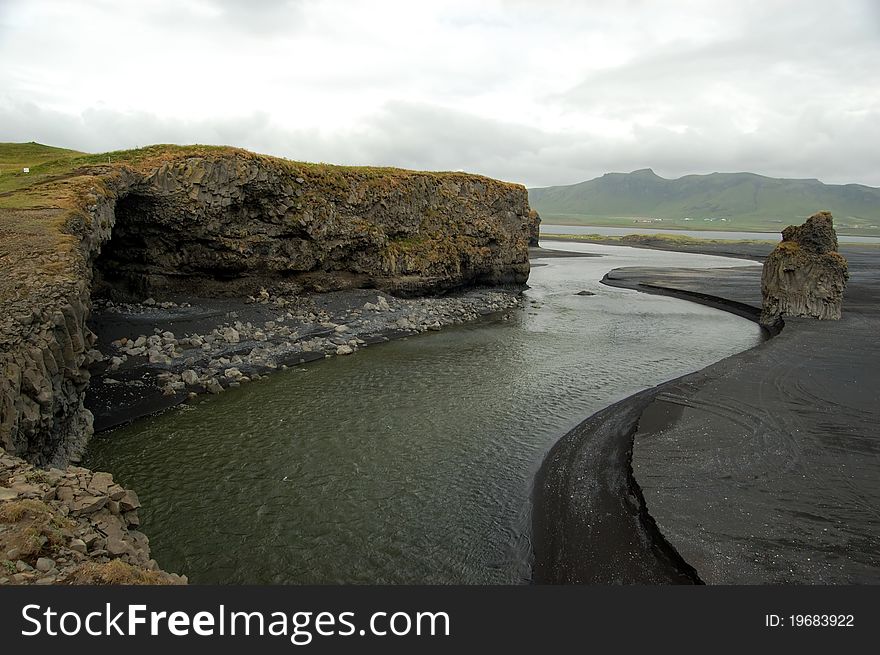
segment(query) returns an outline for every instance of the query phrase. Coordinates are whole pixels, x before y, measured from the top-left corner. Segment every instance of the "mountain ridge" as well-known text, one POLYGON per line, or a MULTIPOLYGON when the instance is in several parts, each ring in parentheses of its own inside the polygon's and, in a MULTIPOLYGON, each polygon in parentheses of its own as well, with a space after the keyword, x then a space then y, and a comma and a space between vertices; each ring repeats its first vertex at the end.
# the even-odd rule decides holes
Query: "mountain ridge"
POLYGON ((710 222, 712 229, 776 229, 776 225, 799 222, 819 210, 832 211, 839 229, 859 234, 880 233, 880 188, 859 184, 827 184, 813 178, 775 178, 750 172, 694 174, 673 178, 660 177, 649 167, 627 173, 609 172, 599 177, 570 185, 529 188, 530 204, 541 213, 545 221, 616 225, 647 221, 661 223, 663 227, 704 228, 710 222))

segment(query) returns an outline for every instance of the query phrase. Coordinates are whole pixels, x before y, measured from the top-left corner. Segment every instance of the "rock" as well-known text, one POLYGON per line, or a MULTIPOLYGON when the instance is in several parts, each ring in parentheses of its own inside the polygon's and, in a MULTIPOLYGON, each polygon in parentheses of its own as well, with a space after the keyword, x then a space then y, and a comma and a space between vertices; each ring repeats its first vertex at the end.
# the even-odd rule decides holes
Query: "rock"
POLYGON ((578 292, 574 295, 583 296, 593 296, 597 295, 593 292, 587 290, 583 290, 578 292))
POLYGON ((150 350, 148 356, 148 360, 150 364, 171 364, 171 358, 165 354, 158 350, 150 350))
POLYGON ((92 514, 103 508, 110 499, 106 496, 85 496, 74 499, 70 505, 71 513, 74 516, 84 516, 92 514))
POLYGON ((195 370, 190 369, 186 369, 181 374, 181 380, 184 384, 192 386, 198 383, 199 379, 198 375, 195 370))
POLYGON ((69 505, 72 500, 74 496, 73 489, 68 486, 61 486, 56 489, 56 498, 61 501, 69 505))
POLYGON ((84 554, 87 552, 87 546, 84 540, 78 538, 74 538, 69 542, 68 547, 72 550, 84 554))
POLYGON ((221 337, 228 343, 232 344, 240 342, 240 334, 237 329, 230 327, 226 327, 228 328, 223 328, 220 332, 221 337))
POLYGON ((783 317, 810 317, 835 320, 841 317, 843 292, 848 278, 847 262, 837 251, 838 244, 831 214, 827 212, 820 212, 810 217, 802 226, 789 226, 782 231, 783 239, 765 260, 762 273, 762 289, 763 303, 760 321, 762 325, 777 329, 783 317))
POLYGON ((81 535, 83 540, 87 547, 87 548, 92 549, 96 547, 102 547, 103 545, 103 540, 99 546, 98 544, 100 537, 96 532, 92 531, 87 531, 81 535))
POLYGON ((106 472, 95 472, 87 488, 91 492, 95 495, 99 495, 108 494, 108 490, 113 484, 113 479, 111 474, 106 472))
POLYGON ((239 369, 235 367, 231 367, 224 370, 224 375, 227 379, 232 380, 239 380, 243 375, 239 369))
POLYGON ((345 332, 349 330, 348 326, 343 324, 342 324, 335 326, 334 330, 336 333, 340 333, 345 332))
POLYGON ((207 381, 206 385, 206 389, 209 393, 216 394, 222 393, 225 389, 223 387, 216 378, 212 378, 207 381))
POLYGON ((390 306, 385 297, 380 295, 377 299, 376 307, 381 311, 390 311, 390 306))
POLYGON ((18 492, 8 488, 4 487, 0 487, 0 501, 15 500, 18 496, 18 492))
POLYGON ((351 354, 355 351, 351 346, 347 345, 341 345, 336 348, 336 355, 347 355, 351 354))
POLYGON ((120 538, 114 536, 107 539, 105 548, 108 554, 113 557, 117 557, 131 553, 133 550, 132 546, 120 538))
POLYGON ((119 507, 122 512, 128 512, 140 508, 139 500, 137 494, 131 490, 127 490, 126 493, 119 502, 119 507))
POLYGON ((52 570, 55 566, 55 562, 49 558, 41 557, 37 559, 36 565, 36 569, 42 572, 46 573, 52 570))
POLYGON ((538 212, 533 209, 531 209, 529 213, 528 242, 528 247, 539 247, 540 228, 541 220, 538 212))

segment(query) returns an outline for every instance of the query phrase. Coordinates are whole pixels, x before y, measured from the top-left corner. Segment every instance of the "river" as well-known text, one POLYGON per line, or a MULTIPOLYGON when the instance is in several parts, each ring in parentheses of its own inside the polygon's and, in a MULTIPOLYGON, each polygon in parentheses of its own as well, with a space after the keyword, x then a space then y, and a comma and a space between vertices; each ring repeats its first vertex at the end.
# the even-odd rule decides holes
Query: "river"
POLYGON ((718 257, 575 243, 551 246, 603 256, 535 259, 525 308, 508 320, 493 319, 373 346, 352 356, 334 358, 291 369, 92 438, 85 465, 112 472, 119 483, 137 490, 143 505, 140 515, 155 557, 166 570, 187 574, 193 583, 522 583, 530 577, 530 496, 534 474, 553 443, 587 416, 621 398, 753 346, 762 338, 758 326, 742 318, 682 300, 607 287, 598 282, 610 268, 629 265, 706 267, 752 264, 718 257), (580 290, 594 291, 595 296, 577 296, 580 290))

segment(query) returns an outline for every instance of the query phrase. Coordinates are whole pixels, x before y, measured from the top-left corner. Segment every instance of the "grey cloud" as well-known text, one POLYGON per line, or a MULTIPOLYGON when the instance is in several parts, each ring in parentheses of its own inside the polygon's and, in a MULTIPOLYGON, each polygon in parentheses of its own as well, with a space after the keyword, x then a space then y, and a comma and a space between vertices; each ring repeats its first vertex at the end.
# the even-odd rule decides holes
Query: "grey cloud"
POLYGON ((690 173, 746 170, 774 176, 819 178, 829 182, 861 182, 880 186, 880 168, 873 145, 880 142, 880 114, 869 114, 842 124, 832 115, 813 114, 774 134, 745 136, 673 132, 661 127, 639 127, 630 142, 587 134, 555 134, 527 126, 500 122, 436 106, 394 102, 353 129, 327 135, 312 129, 291 130, 275 124, 268 114, 258 113, 222 120, 181 121, 164 119, 145 113, 121 113, 95 107, 75 116, 43 110, 28 103, 0 102, 0 119, 6 140, 33 140, 97 152, 166 142, 230 144, 292 159, 356 165, 383 165, 432 170, 465 170, 535 186, 578 182, 607 172, 652 167, 660 174, 672 177, 690 173))
MULTIPOLYGON (((234 117, 181 120, 144 111, 126 112, 107 106, 76 107, 64 112, 50 109, 53 89, 27 77, 24 68, 11 66, 0 78, 8 83, 5 93, 0 85, 0 141, 38 141, 90 151, 104 151, 160 142, 229 144, 294 159, 449 170, 462 169, 535 186, 578 182, 607 172, 653 167, 661 176, 747 170, 772 176, 815 177, 830 182, 860 182, 880 186, 880 82, 875 63, 880 59, 880 15, 874 3, 763 2, 717 5, 728 23, 712 39, 662 39, 650 26, 660 13, 658 3, 629 2, 621 12, 617 3, 593 4, 588 12, 577 3, 553 3, 535 26, 524 24, 522 16, 535 16, 532 4, 513 0, 497 10, 451 11, 445 21, 463 29, 499 30, 510 36, 520 29, 524 44, 536 38, 550 48, 555 37, 577 39, 581 31, 627 29, 628 38, 645 36, 645 46, 633 61, 586 76, 565 93, 538 98, 516 85, 519 61, 477 61, 463 68, 442 53, 415 72, 408 67, 362 72, 348 69, 346 61, 328 69, 323 79, 307 80, 303 94, 343 89, 386 94, 386 104, 351 127, 327 124, 318 128, 285 121, 285 107, 258 107, 234 117), (504 84, 547 108, 548 114, 563 113, 571 123, 583 119, 584 128, 568 131, 518 123, 468 111, 468 100, 490 91, 501 95, 504 84), (587 125, 591 116, 618 120, 630 130, 628 136, 600 133, 587 125), (413 74, 435 90, 420 102, 408 100, 413 74), (719 81, 733 91, 729 97, 705 96, 719 81)), ((307 2, 203 0, 218 11, 215 18, 196 21, 214 40, 244 34, 258 51, 261 34, 278 35, 280 27, 309 24, 307 2)), ((183 5, 156 3, 146 9, 144 29, 175 29, 175 15, 187 26, 197 16, 183 5)), ((212 65, 209 50, 203 61, 182 71, 198 80, 199 67, 212 65)), ((284 63, 279 61, 278 84, 297 85, 297 77, 283 78, 284 63)), ((143 75, 145 85, 162 77, 164 70, 143 75)), ((517 103, 521 98, 513 94, 498 102, 517 103)), ((197 97, 179 99, 198 107, 197 97)), ((94 0, 111 10, 111 0, 94 0)), ((575 63, 558 61, 561 68, 575 63)))

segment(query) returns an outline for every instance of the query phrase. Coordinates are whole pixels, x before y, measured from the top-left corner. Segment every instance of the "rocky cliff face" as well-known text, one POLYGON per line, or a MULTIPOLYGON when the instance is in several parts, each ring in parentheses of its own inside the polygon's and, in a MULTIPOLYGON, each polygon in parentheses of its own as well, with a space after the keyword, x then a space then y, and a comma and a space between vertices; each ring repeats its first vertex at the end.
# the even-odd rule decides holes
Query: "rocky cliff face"
POLYGON ((379 174, 351 169, 292 167, 281 161, 239 155, 220 159, 196 158, 164 164, 130 187, 116 204, 113 237, 95 262, 103 283, 145 294, 178 291, 232 294, 262 286, 295 290, 327 290, 354 287, 373 287, 392 292, 431 293, 474 284, 524 283, 530 270, 525 246, 533 219, 524 188, 472 176, 389 171, 379 174))
POLYGON ((783 239, 765 261, 762 276, 763 305, 761 323, 770 327, 778 325, 783 316, 812 317, 820 319, 840 319, 843 293, 848 278, 847 261, 837 252, 838 244, 831 214, 827 212, 820 212, 810 217, 802 226, 788 226, 782 233, 783 239))
POLYGON ((256 293, 261 287, 284 292, 370 287, 400 294, 423 294, 482 284, 523 284, 529 275, 528 243, 538 217, 529 209, 526 188, 473 175, 339 167, 295 163, 232 149, 149 149, 148 156, 111 165, 90 166, 49 181, 40 190, 41 198, 64 199, 26 215, 3 214, 0 227, 18 226, 19 241, 0 252, 8 277, 0 286, 0 447, 33 463, 61 465, 77 459, 91 431, 92 418, 82 405, 95 338, 87 326, 92 292, 132 297, 178 292, 209 295, 256 293), (43 236, 43 243, 28 234, 31 229, 43 236))

